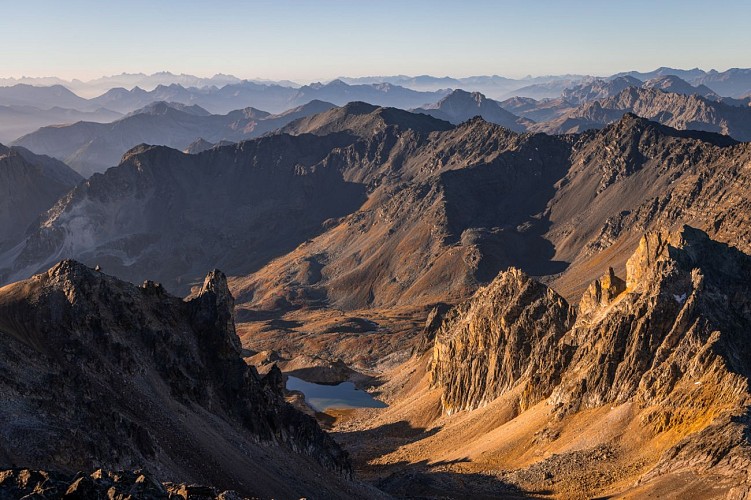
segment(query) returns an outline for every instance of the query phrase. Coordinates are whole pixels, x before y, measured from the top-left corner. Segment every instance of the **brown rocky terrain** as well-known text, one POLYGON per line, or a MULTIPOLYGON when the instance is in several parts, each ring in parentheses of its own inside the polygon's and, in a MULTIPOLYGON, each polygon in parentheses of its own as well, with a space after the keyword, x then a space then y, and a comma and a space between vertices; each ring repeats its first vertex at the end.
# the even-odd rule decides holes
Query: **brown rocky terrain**
POLYGON ((721 136, 688 131, 678 131, 627 114, 623 119, 600 132, 589 132, 598 139, 584 141, 579 144, 570 170, 550 204, 551 231, 546 235, 556 246, 555 258, 571 263, 566 272, 552 280, 554 287, 567 298, 577 300, 588 283, 598 277, 606 265, 622 271, 633 247, 642 233, 687 224, 700 228, 719 240, 733 244, 745 252, 750 252, 748 229, 748 185, 750 152, 747 144, 736 144, 721 136))
MULTIPOLYGON (((543 277, 568 299, 578 300, 588 283, 600 276, 604 265, 621 271, 640 232, 689 223, 749 252, 747 196, 749 152, 747 146, 718 135, 671 129, 628 114, 614 125, 567 140, 541 136, 517 135, 476 119, 449 132, 434 133, 406 158, 399 148, 407 141, 392 141, 397 146, 372 160, 349 155, 347 163, 366 167, 352 172, 360 176, 379 171, 380 164, 389 167, 390 175, 373 188, 368 201, 358 212, 249 277, 231 280, 241 300, 240 310, 257 311, 253 318, 262 319, 261 311, 283 311, 293 322, 304 323, 300 306, 332 307, 371 319, 389 330, 383 308, 413 306, 414 322, 420 323, 435 302, 457 302, 510 265, 543 277)), ((242 330, 273 338, 274 324, 266 322, 242 330)), ((287 332, 276 336, 284 345, 287 332)), ((307 325, 300 330, 319 332, 307 325)), ((264 342, 262 349, 268 349, 273 342, 264 342)))
POLYGON ((222 272, 210 272, 201 288, 185 300, 168 295, 161 286, 149 281, 139 288, 67 259, 41 275, 0 288, 0 390, 3 394, 0 462, 5 467, 24 467, 71 475, 80 470, 146 470, 160 481, 187 482, 234 490, 246 496, 294 498, 302 496, 323 498, 344 497, 363 493, 363 487, 350 481, 351 467, 347 454, 326 435, 312 418, 298 412, 283 401, 281 372, 274 368, 263 378, 242 360, 242 351, 235 329, 232 298, 222 272))
POLYGON ((471 493, 490 498, 514 497, 579 498, 659 495, 670 498, 741 498, 751 490, 748 407, 751 402, 749 352, 751 257, 732 247, 712 240, 704 232, 685 226, 678 231, 645 234, 628 262, 625 280, 610 271, 590 286, 575 312, 562 297, 516 270, 509 270, 445 316, 435 335, 434 348, 391 373, 380 393, 393 404, 387 409, 336 414, 335 437, 352 452, 358 470, 381 488, 398 496, 421 495, 457 498, 471 493), (380 439, 363 443, 371 433, 380 439))
POLYGON ((446 413, 475 409, 487 404, 517 386, 522 379, 527 380, 519 406, 523 411, 544 396, 545 388, 555 385, 564 365, 566 355, 551 356, 565 333, 574 325, 575 311, 565 300, 549 288, 531 279, 517 269, 512 268, 497 277, 491 284, 478 290, 470 300, 452 309, 435 334, 432 371, 433 383, 442 389, 441 405, 446 413))
MULTIPOLYGON (((679 130, 626 113, 600 130, 557 136, 517 133, 477 117, 458 126, 424 115, 357 102, 292 122, 279 134, 190 155, 162 147, 137 147, 119 166, 76 187, 33 227, 21 246, 0 256, 6 275, 20 278, 68 254, 133 281, 150 276, 163 280, 169 290, 194 288, 194 298, 183 303, 152 284, 140 290, 68 262, 74 276, 86 276, 81 285, 57 267, 40 277, 1 289, 11 320, 0 321, 0 330, 9 336, 7 393, 20 400, 25 377, 51 381, 72 372, 83 389, 55 388, 64 400, 89 409, 90 401, 111 397, 101 392, 112 385, 127 387, 117 411, 129 422, 121 428, 84 411, 72 427, 79 434, 102 425, 106 434, 129 444, 106 464, 82 460, 64 471, 58 466, 83 455, 78 445, 104 456, 111 442, 62 441, 52 467, 23 455, 16 463, 20 440, 0 443, 7 464, 69 475, 102 467, 107 470, 135 470, 145 462, 160 481, 193 482, 248 493, 237 486, 243 466, 262 471, 247 453, 272 469, 261 472, 262 482, 290 479, 289 470, 307 470, 297 491, 318 491, 320 463, 341 469, 324 437, 282 405, 283 378, 274 365, 310 381, 336 383, 348 378, 390 404, 388 409, 334 411, 318 416, 352 457, 356 474, 396 497, 489 497, 555 496, 560 498, 639 494, 717 496, 743 493, 748 483, 749 254, 751 150, 726 135, 693 130, 679 130), (163 332, 196 332, 193 310, 207 291, 198 274, 216 264, 231 270, 227 286, 237 298, 238 331, 243 349, 233 342, 192 344, 163 332), (186 418, 167 430, 155 423, 163 416, 149 406, 143 417, 121 409, 133 407, 130 391, 186 418), (264 377, 251 370, 246 377, 256 389, 239 398, 241 408, 228 403, 236 400, 241 359, 261 366, 264 377), (36 350, 53 359, 62 352, 68 372, 45 359, 22 369, 12 359, 31 359, 36 350), (306 430, 279 438, 274 426, 288 417, 306 430), (205 469, 182 457, 180 450, 197 449, 205 469), (39 332, 55 335, 73 330, 71 338, 44 343, 39 332), (220 415, 222 434, 242 437, 208 439, 220 415), (257 437, 266 455, 243 437, 243 431, 257 437), (111 324, 136 309, 139 320, 111 324), (115 331, 98 343, 89 333, 115 331), (169 367, 165 375, 145 362, 169 367), (174 403, 165 391, 184 395, 174 403), (205 361, 206 351, 223 360, 205 361)), ((39 400, 18 415, 44 414, 43 422, 60 420, 67 404, 39 400)), ((338 481, 320 496, 343 487, 349 492, 377 492, 338 481)))
POLYGON ((275 350, 289 360, 304 350, 349 362, 358 357, 365 364, 401 359, 415 339, 414 326, 422 323, 434 303, 458 303, 511 265, 554 285, 564 298, 577 300, 588 284, 602 273, 603 264, 621 272, 639 232, 689 223, 747 251, 748 147, 719 134, 675 130, 628 114, 603 130, 556 138, 540 134, 519 134, 477 118, 457 126, 423 115, 359 103, 294 121, 280 134, 187 156, 166 148, 138 148, 106 175, 94 177, 60 201, 16 251, 0 257, 6 277, 21 278, 67 255, 136 282, 153 276, 171 290, 186 290, 198 282, 201 271, 215 264, 229 270, 231 286, 239 299, 240 331, 253 352, 275 350))

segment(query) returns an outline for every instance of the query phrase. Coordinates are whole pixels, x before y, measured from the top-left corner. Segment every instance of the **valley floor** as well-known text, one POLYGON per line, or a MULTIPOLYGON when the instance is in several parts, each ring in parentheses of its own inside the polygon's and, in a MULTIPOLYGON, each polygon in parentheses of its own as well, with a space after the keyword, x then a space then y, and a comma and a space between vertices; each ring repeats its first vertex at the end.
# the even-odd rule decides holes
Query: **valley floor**
POLYGON ((731 488, 718 477, 702 476, 684 470, 651 478, 649 472, 677 436, 651 436, 637 425, 639 410, 631 403, 586 410, 559 422, 545 401, 520 413, 514 391, 477 410, 446 415, 441 412, 440 391, 430 387, 428 368, 429 356, 412 358, 402 365, 375 378, 384 382, 373 391, 376 396, 389 404, 389 408, 333 409, 317 414, 319 421, 350 454, 355 464, 357 477, 398 498, 723 498, 731 488))

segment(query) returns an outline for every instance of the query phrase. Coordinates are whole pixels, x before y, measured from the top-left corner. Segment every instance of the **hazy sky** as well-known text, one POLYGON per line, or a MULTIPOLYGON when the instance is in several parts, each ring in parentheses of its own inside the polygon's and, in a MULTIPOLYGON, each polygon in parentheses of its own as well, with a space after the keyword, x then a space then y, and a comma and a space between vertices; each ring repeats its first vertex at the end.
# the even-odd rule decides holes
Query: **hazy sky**
POLYGON ((289 79, 306 81, 343 76, 402 74, 464 75, 491 74, 514 76, 571 73, 604 74, 633 69, 650 70, 660 66, 725 70, 729 67, 751 67, 751 0, 722 1, 668 0, 634 1, 596 0, 494 0, 281 0, 257 1, 131 0, 125 1, 87 0, 28 0, 3 2, 3 20, 0 38, 3 56, 0 77, 54 75, 66 78, 88 78, 124 72, 154 72, 164 70, 208 76, 221 72, 247 78, 289 79))

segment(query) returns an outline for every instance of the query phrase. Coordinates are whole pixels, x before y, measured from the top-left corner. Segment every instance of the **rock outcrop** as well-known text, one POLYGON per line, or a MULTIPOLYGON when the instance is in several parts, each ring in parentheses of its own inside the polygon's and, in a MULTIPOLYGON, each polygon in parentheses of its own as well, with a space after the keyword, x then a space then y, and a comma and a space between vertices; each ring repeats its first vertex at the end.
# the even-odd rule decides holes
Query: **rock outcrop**
POLYGON ((27 469, 9 469, 0 471, 0 498, 7 499, 23 498, 80 500, 106 498, 117 500, 135 499, 146 500, 238 500, 245 498, 233 491, 221 491, 209 486, 190 484, 160 483, 149 474, 141 470, 129 471, 107 471, 99 469, 89 474, 80 472, 74 475, 27 469))
POLYGON ((734 248, 712 241, 704 232, 685 226, 677 232, 650 233, 644 236, 627 264, 626 289, 614 304, 605 303, 590 309, 590 318, 582 317, 563 341, 577 348, 565 377, 551 402, 587 407, 635 400, 645 406, 653 407, 672 424, 699 419, 704 411, 717 415, 723 411, 741 407, 748 394, 745 378, 751 375, 751 355, 746 338, 751 319, 748 295, 751 291, 751 259, 734 248))
POLYGON ((433 384, 443 389, 442 404, 447 414, 459 410, 471 410, 491 401, 520 383, 525 384, 524 397, 520 404, 523 409, 549 395, 549 391, 556 385, 567 360, 557 350, 560 339, 573 325, 575 313, 565 300, 549 288, 533 280, 516 268, 502 273, 489 285, 480 289, 471 299, 451 311, 436 334, 432 370, 433 384))
POLYGON ((684 469, 721 475, 727 482, 749 488, 751 457, 747 409, 751 403, 749 384, 751 369, 751 257, 728 245, 711 240, 704 232, 685 225, 677 231, 646 233, 628 262, 626 280, 618 278, 611 269, 584 293, 576 318, 565 300, 548 288, 513 270, 501 274, 489 287, 480 289, 473 298, 449 312, 436 337, 432 371, 433 384, 442 389, 443 411, 471 410, 515 389, 521 410, 544 399, 557 419, 606 405, 634 404, 638 408, 636 429, 648 436, 664 435, 664 443, 671 443, 645 481, 664 473, 684 469))
POLYGON ((622 279, 616 276, 612 267, 610 267, 607 273, 603 275, 600 279, 594 281, 587 289, 584 293, 580 301, 578 311, 580 315, 585 315, 597 310, 612 303, 626 288, 626 282, 622 279))
POLYGON ((0 411, 0 464, 69 473, 101 467, 113 470, 145 469, 162 481, 195 482, 238 491, 246 495, 304 496, 320 490, 320 496, 345 495, 355 487, 346 480, 352 470, 346 454, 313 420, 285 403, 276 372, 263 378, 244 362, 234 325, 232 298, 223 272, 212 271, 198 292, 184 301, 166 293, 159 283, 147 282, 141 287, 127 284, 69 259, 32 278, 0 289, 0 387, 4 399, 0 411))

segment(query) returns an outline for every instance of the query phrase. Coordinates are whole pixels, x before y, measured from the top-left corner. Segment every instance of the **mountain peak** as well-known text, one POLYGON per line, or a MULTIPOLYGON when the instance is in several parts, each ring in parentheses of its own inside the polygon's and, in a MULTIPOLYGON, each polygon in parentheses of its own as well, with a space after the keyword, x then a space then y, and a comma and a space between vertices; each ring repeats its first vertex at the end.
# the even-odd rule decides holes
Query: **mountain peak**
POLYGON ((468 92, 464 90, 456 89, 436 103, 419 108, 414 111, 447 121, 454 124, 460 124, 476 117, 482 117, 485 121, 503 126, 517 132, 522 132, 526 130, 526 124, 530 120, 525 120, 504 109, 498 102, 488 98, 480 92, 468 92))
POLYGON ((521 378, 534 377, 536 384, 529 384, 524 392, 525 396, 519 403, 522 408, 530 406, 546 395, 544 387, 556 379, 559 370, 550 356, 559 340, 574 323, 575 312, 566 301, 551 289, 532 279, 520 270, 512 267, 502 272, 487 286, 479 289, 474 296, 448 313, 436 334, 432 365, 432 382, 443 389, 441 403, 444 411, 450 414, 458 411, 476 409, 493 400, 516 385, 521 378), (478 353, 493 352, 489 358, 499 363, 493 367, 478 361, 478 353), (477 382, 477 387, 471 386, 473 380, 477 382))
POLYGON ((379 109, 379 107, 365 102, 359 101, 353 101, 346 104, 340 108, 345 114, 358 115, 362 115, 371 113, 379 109))
POLYGON ((673 260, 687 272, 700 268, 709 279, 735 280, 742 275, 741 269, 748 266, 751 259, 742 258, 743 254, 725 244, 712 240, 706 232, 691 226, 683 224, 676 231, 659 231, 646 233, 641 239, 636 250, 626 264, 627 275, 626 276, 627 286, 636 287, 643 283, 645 277, 661 261, 673 260))
POLYGON ((208 273, 200 290, 195 296, 191 296, 187 299, 193 306, 193 316, 201 331, 211 332, 210 336, 203 339, 208 344, 208 348, 226 357, 239 356, 242 350, 240 340, 236 334, 234 318, 234 298, 229 289, 226 276, 223 272, 215 269, 208 273))
MULTIPOLYGON (((603 130, 606 134, 611 132, 621 136, 626 135, 635 138, 641 138, 643 133, 647 130, 665 137, 672 137, 694 139, 710 143, 716 146, 723 147, 731 146, 739 143, 729 136, 712 132, 708 132, 692 130, 679 130, 648 119, 640 116, 632 112, 626 112, 619 120, 607 126, 603 130)), ((702 97, 696 96, 692 96, 692 98, 703 99, 702 97)), ((645 89, 633 89, 636 91, 642 91, 645 89)), ((660 92, 655 90, 649 90, 652 92, 660 92)))
POLYGON ((479 92, 470 92, 460 89, 454 90, 440 101, 438 102, 444 102, 454 100, 460 100, 471 101, 479 105, 480 105, 487 100, 486 96, 479 92))
POLYGON ((145 114, 155 116, 166 115, 174 111, 176 111, 196 116, 211 116, 209 112, 203 108, 197 105, 188 105, 176 102, 170 102, 161 100, 163 101, 155 101, 140 109, 126 115, 126 117, 145 114))
POLYGON ((215 294, 219 300, 226 303, 234 302, 233 301, 229 288, 226 275, 221 271, 217 269, 214 269, 207 274, 200 290, 198 296, 209 294, 215 294))
POLYGON ((93 275, 93 270, 79 261, 72 259, 66 259, 61 261, 48 270, 48 276, 51 278, 55 278, 64 279, 70 281, 76 281, 82 279, 90 279, 93 275))

